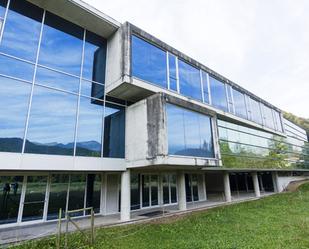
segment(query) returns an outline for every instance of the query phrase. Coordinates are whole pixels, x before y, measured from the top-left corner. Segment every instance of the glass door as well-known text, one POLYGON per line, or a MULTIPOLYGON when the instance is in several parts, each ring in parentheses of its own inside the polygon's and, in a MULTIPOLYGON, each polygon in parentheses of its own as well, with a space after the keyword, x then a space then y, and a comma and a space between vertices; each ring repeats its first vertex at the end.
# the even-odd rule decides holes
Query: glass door
POLYGON ((157 206, 158 204, 158 194, 159 186, 158 188, 159 183, 158 179, 158 175, 141 175, 142 195, 142 207, 148 207, 157 206))

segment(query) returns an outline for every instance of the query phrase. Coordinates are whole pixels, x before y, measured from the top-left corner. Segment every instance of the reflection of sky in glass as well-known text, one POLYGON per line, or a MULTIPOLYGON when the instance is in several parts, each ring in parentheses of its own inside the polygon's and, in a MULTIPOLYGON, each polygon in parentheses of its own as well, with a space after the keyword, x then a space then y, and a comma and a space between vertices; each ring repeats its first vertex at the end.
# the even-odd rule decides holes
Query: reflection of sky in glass
MULTIPOLYGON (((5 9, 7 4, 7 0, 0 0, 0 18, 3 18, 5 14, 5 9)), ((1 24, 0 26, 0 31, 1 29, 1 24)))
POLYGON ((274 129, 274 122, 272 114, 272 110, 268 107, 264 105, 263 104, 263 109, 265 120, 265 122, 266 126, 272 129, 274 129))
POLYGON ((234 89, 233 90, 233 98, 234 102, 235 110, 236 115, 241 116, 239 117, 247 118, 247 115, 246 106, 244 94, 234 89))
POLYGON ((178 61, 179 73, 179 77, 180 93, 186 96, 191 97, 198 100, 202 100, 201 92, 200 75, 199 70, 184 62, 180 60, 178 61))
POLYGON ((167 77, 166 60, 166 53, 162 50, 154 46, 139 38, 132 36, 132 75, 143 80, 162 86, 162 87, 167 88, 167 82, 166 75, 167 77))
POLYGON ((176 56, 169 54, 168 58, 169 62, 169 74, 170 80, 169 78, 170 89, 176 91, 177 91, 177 79, 176 62, 176 56))
POLYGON ((169 104, 167 104, 168 130, 168 142, 169 154, 176 155, 192 156, 203 157, 214 157, 211 124, 211 120, 208 116, 191 111, 169 104))
POLYGON ((14 59, 10 58, 6 56, 0 55, 0 74, 2 74, 17 78, 18 78, 32 82, 34 70, 34 65, 24 62, 14 59))
POLYGON ((254 100, 255 99, 250 98, 251 115, 253 121, 258 122, 256 123, 262 124, 262 119, 261 112, 259 104, 260 103, 254 100))
POLYGON ((39 64, 40 64, 56 69, 79 76, 80 72, 82 52, 83 34, 83 29, 65 20, 50 13, 46 13, 45 23, 42 36, 42 40, 39 59, 39 64))
MULTIPOLYGON (((95 102, 89 98, 81 97, 80 100, 79 118, 78 122, 77 143, 84 142, 92 141, 98 143, 101 147, 102 131, 103 109, 103 103, 95 102)), ((77 148, 76 154, 79 155, 79 152, 77 148)), ((95 151, 98 151, 99 146, 95 151)))
POLYGON ((103 99, 104 95, 104 85, 98 84, 93 82, 85 81, 87 80, 82 80, 81 87, 81 94, 87 96, 100 99, 103 99))
POLYGON ((79 78, 66 75, 67 74, 60 73, 47 69, 40 67, 38 67, 36 77, 36 83, 65 90, 73 92, 78 93, 79 89, 79 78))
MULTIPOLYGON (((28 107, 28 103, 31 89, 31 85, 26 83, 21 82, 2 77, 0 77, 0 107, 1 105, 0 114, 0 139, 7 138, 18 138, 22 139, 24 134, 25 125, 28 107)), ((21 146, 17 147, 13 150, 16 151, 21 152, 21 146)), ((1 148, 2 151, 7 149, 5 148, 1 148)))
POLYGON ((88 31, 87 30, 86 36, 84 53, 83 76, 83 78, 99 82, 100 83, 104 83, 105 81, 105 73, 106 51, 106 41, 102 38, 88 31))
POLYGON ((59 143, 66 144, 74 141, 74 136, 77 102, 77 96, 45 88, 39 86, 35 86, 34 91, 30 115, 27 137, 28 141, 45 144, 48 143, 59 143))
POLYGON ((206 72, 202 71, 202 79, 203 83, 202 81, 203 86, 204 102, 209 104, 209 93, 208 89, 209 91, 208 87, 207 74, 206 72))
POLYGON ((225 85, 221 82, 217 80, 212 77, 209 77, 210 83, 210 88, 212 99, 212 105, 224 111, 228 111, 226 94, 225 87, 225 85))
POLYGON ((10 4, 10 8, 8 14, 4 30, 3 39, 0 47, 0 51, 26 60, 35 61, 39 38, 42 17, 43 13, 42 9, 41 9, 30 4, 25 1, 12 0, 10 4))

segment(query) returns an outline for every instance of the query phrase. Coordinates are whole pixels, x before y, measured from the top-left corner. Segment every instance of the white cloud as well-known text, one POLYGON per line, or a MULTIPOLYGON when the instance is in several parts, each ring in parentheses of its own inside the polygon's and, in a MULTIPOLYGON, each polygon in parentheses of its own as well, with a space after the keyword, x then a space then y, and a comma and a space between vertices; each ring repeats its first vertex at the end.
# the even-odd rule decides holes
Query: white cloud
POLYGON ((240 0, 194 0, 190 1, 178 0, 163 1, 159 0, 150 0, 146 1, 138 0, 125 1, 121 0, 85 0, 91 5, 121 22, 129 21, 183 52, 282 109, 309 118, 309 34, 308 30, 309 20, 309 0, 252 0, 248 1, 240 0))

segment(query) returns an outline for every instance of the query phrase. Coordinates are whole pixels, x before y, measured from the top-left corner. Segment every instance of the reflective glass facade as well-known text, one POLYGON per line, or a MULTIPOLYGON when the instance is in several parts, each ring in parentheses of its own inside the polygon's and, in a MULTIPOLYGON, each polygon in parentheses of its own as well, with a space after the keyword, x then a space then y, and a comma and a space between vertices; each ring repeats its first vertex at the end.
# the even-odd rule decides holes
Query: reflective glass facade
MULTIPOLYGON (((42 154, 68 155, 124 158, 124 106, 120 106, 115 103, 105 102, 104 90, 106 61, 106 40, 99 36, 55 15, 37 7, 24 0, 11 0, 8 9, 0 46, 0 103, 7 108, 0 109, 0 151, 42 154)), ((0 20, 4 18, 7 0, 0 2, 0 20)))
POLYGON ((166 51, 138 36, 132 34, 131 39, 131 56, 132 76, 161 87, 178 93, 185 96, 213 106, 225 112, 231 113, 237 116, 257 123, 273 130, 283 132, 282 127, 281 114, 276 110, 251 97, 223 80, 192 65, 168 51, 166 51))
POLYGON ((257 130, 220 120, 218 122, 219 129, 220 147, 223 164, 224 167, 233 168, 280 168, 284 169, 293 168, 309 168, 308 162, 309 158, 308 144, 305 140, 301 140, 294 136, 283 137, 266 132, 257 130))
POLYGON ((209 116, 182 108, 171 104, 166 104, 168 131, 168 154, 173 155, 189 156, 200 157, 204 157, 213 158, 214 156, 211 119, 209 116))

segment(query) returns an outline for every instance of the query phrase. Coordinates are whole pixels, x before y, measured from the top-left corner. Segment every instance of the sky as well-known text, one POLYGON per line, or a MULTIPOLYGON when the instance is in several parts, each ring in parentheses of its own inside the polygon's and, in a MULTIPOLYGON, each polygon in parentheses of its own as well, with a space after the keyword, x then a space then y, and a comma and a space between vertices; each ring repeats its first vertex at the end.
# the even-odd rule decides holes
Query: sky
POLYGON ((219 73, 281 109, 309 119, 309 0, 303 0, 163 0, 83 0, 89 4, 120 22, 128 21, 150 33, 170 45, 219 73))

